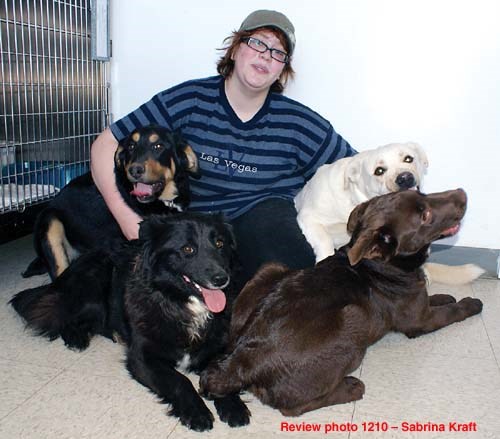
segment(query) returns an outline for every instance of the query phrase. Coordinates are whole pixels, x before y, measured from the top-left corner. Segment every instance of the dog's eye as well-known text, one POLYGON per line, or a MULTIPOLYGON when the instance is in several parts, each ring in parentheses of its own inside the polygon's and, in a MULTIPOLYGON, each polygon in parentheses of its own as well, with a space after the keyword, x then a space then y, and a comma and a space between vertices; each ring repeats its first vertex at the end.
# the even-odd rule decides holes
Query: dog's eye
POLYGON ((186 254, 193 254, 195 253, 195 249, 192 246, 186 245, 182 247, 182 251, 186 254))
POLYGON ((419 213, 423 214, 426 209, 426 205, 424 203, 418 202, 417 202, 415 207, 419 213))
POLYGON ((224 247, 224 242, 222 240, 218 239, 219 240, 216 240, 215 244, 218 249, 220 249, 224 247))
POLYGON ((130 143, 128 146, 128 150, 132 151, 135 147, 137 145, 134 143, 130 143))
POLYGON ((379 176, 383 175, 386 171, 386 169, 382 167, 377 167, 374 172, 374 175, 379 176))
POLYGON ((407 155, 404 159, 404 162, 408 163, 412 163, 414 160, 414 158, 413 157, 408 155, 408 157, 407 155))
POLYGON ((152 146, 153 150, 158 151, 163 149, 165 147, 161 144, 156 144, 152 146))
POLYGON ((432 217, 432 213, 430 209, 425 209, 422 214, 422 221, 423 223, 427 223, 431 221, 432 217))

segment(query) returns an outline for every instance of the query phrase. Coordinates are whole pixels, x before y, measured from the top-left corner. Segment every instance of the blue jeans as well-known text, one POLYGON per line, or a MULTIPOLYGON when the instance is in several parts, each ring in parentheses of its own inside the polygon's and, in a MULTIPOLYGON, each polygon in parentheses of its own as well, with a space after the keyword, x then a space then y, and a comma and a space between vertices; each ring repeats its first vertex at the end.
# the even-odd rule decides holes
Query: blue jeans
POLYGON ((237 244, 237 249, 242 267, 242 281, 245 282, 250 279, 261 265, 267 262, 280 262, 293 269, 312 267, 315 263, 315 257, 313 251, 301 231, 296 220, 297 215, 293 201, 280 198, 272 198, 263 201, 244 214, 232 221, 237 244))

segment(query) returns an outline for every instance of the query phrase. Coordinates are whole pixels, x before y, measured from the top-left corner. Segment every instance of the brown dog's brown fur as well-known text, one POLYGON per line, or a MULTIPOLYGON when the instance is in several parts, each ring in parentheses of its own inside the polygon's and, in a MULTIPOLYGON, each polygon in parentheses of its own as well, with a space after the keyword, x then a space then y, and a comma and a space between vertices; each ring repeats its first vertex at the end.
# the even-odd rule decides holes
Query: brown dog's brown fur
POLYGON ((368 347, 390 331, 396 331, 414 337, 433 331, 481 312, 482 304, 479 299, 465 298, 457 303, 453 297, 443 294, 428 296, 425 279, 421 267, 426 259, 430 243, 439 238, 456 232, 466 209, 466 194, 461 190, 425 195, 410 190, 377 197, 357 207, 350 216, 348 226, 352 236, 351 242, 337 253, 309 269, 293 271, 280 264, 266 264, 245 287, 235 303, 229 346, 226 356, 210 366, 200 377, 201 392, 209 396, 221 396, 249 388, 262 402, 278 409, 285 415, 293 416, 328 405, 339 404, 361 399, 364 392, 363 381, 348 375, 359 366, 368 347))

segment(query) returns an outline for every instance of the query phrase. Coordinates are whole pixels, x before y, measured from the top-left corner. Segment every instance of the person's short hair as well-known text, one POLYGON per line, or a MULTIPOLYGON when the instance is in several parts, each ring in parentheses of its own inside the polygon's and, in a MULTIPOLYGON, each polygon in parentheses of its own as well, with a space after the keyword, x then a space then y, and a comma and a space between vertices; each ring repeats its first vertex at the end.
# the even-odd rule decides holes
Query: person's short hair
MULTIPOLYGON (((289 52, 288 41, 285 35, 278 29, 271 27, 263 27, 248 31, 234 31, 231 36, 227 37, 223 42, 227 45, 219 50, 225 50, 224 54, 219 60, 217 64, 217 72, 225 78, 230 77, 234 69, 234 63, 232 57, 238 47, 243 41, 243 39, 251 36, 256 32, 260 30, 265 30, 273 33, 280 41, 287 53, 289 52)), ((279 78, 271 85, 271 91, 279 93, 283 93, 288 80, 293 79, 295 73, 291 65, 291 57, 286 64, 279 78)))

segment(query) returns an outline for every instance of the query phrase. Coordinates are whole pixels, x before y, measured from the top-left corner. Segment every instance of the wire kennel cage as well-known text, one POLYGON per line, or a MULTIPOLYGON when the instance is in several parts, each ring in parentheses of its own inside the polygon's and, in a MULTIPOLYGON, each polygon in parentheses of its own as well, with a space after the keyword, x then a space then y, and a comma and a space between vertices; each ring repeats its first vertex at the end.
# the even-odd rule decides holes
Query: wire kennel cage
POLYGON ((89 171, 90 146, 95 137, 107 126, 109 117, 108 104, 108 62, 101 57, 97 57, 92 42, 92 32, 95 28, 96 0, 0 0, 1 53, 0 69, 0 243, 15 235, 16 226, 25 230, 44 203, 56 195, 61 188, 73 178, 89 171))

